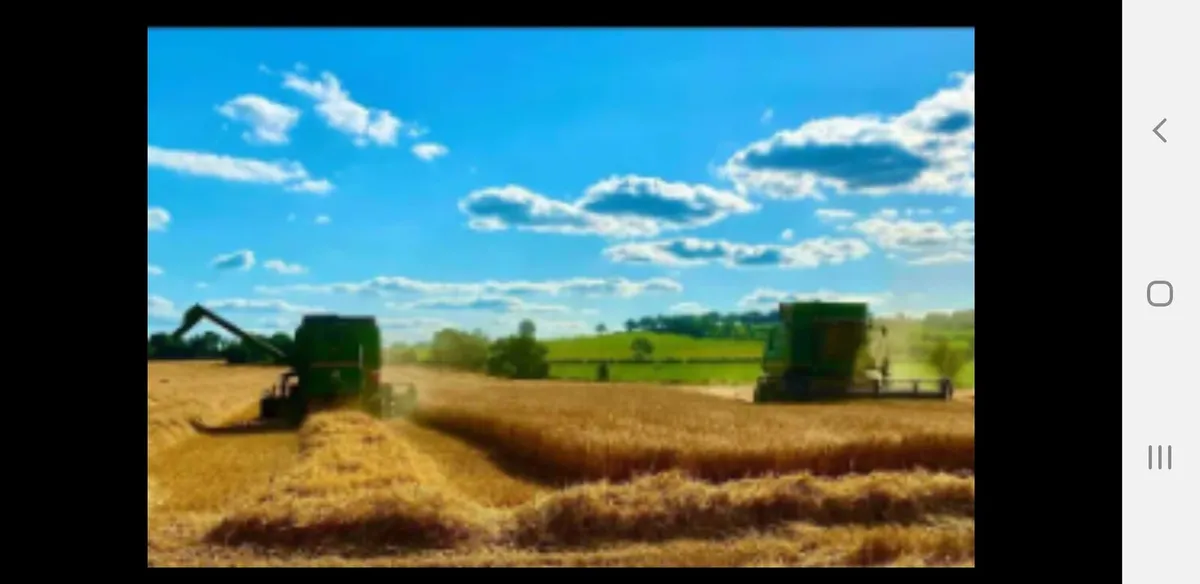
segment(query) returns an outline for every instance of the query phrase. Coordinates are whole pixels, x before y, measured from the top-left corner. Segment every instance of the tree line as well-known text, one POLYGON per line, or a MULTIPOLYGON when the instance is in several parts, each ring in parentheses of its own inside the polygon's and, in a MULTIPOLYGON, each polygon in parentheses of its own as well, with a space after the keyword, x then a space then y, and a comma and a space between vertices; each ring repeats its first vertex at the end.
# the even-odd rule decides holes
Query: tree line
MULTIPOLYGON (((765 339, 768 330, 779 323, 779 310, 719 313, 715 311, 699 314, 662 314, 628 319, 623 324, 625 332, 649 332, 679 335, 698 338, 765 339)), ((943 332, 974 330, 974 309, 948 313, 930 313, 921 318, 908 317, 902 314, 885 319, 890 323, 919 323, 925 328, 943 332)), ((596 327, 597 332, 603 334, 608 330, 606 325, 601 324, 596 327)))
MULTIPOLYGON (((550 367, 547 361, 548 348, 536 338, 536 326, 531 320, 523 320, 515 334, 491 340, 480 331, 469 332, 452 329, 442 329, 435 334, 430 346, 429 362, 435 366, 467 371, 485 372, 490 375, 518 379, 536 379, 549 377, 550 367)), ((286 365, 287 363, 256 346, 209 331, 178 339, 167 333, 153 333, 147 340, 148 360, 223 360, 232 364, 263 364, 286 365)), ((414 363, 418 361, 415 349, 397 344, 385 351, 385 360, 394 363, 414 363)), ((292 351, 295 342, 290 334, 278 332, 263 339, 289 355, 292 351)))
MULTIPOLYGON (((258 347, 244 343, 237 339, 230 339, 209 331, 178 339, 167 333, 155 333, 149 336, 147 342, 148 360, 223 360, 232 364, 277 364, 282 365, 286 363, 258 347)), ((263 340, 289 354, 295 345, 292 336, 283 332, 277 332, 263 340)))

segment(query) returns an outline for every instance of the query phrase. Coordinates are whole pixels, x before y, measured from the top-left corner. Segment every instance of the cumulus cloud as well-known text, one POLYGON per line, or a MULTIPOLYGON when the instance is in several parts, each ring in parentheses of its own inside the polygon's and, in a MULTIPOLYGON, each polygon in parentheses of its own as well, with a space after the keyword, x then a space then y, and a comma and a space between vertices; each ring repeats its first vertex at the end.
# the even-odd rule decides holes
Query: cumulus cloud
POLYGON ((148 207, 148 231, 165 231, 167 226, 171 219, 169 212, 162 208, 158 207, 148 207))
POLYGON ((260 95, 246 94, 234 98, 217 108, 218 113, 231 120, 248 125, 251 128, 242 134, 243 139, 250 143, 277 145, 289 143, 288 134, 301 118, 301 112, 296 108, 272 101, 260 95))
POLYGON ((851 210, 826 208, 827 209, 818 209, 815 213, 820 220, 827 222, 831 222, 847 220, 855 218, 857 214, 851 210))
POLYGON ((219 179, 224 181, 288 186, 289 190, 314 193, 327 192, 333 186, 314 188, 319 183, 324 186, 328 181, 314 180, 300 163, 291 161, 266 161, 194 151, 161 148, 156 146, 147 145, 148 167, 160 168, 187 175, 219 179))
POLYGON ((264 262, 263 267, 268 270, 284 275, 297 275, 307 273, 307 268, 302 265, 294 263, 290 264, 280 259, 272 259, 264 262))
POLYGON ((287 191, 294 192, 309 193, 321 195, 327 194, 336 188, 331 182, 325 179, 320 179, 314 180, 311 179, 298 182, 287 187, 287 191))
POLYGON ((161 267, 153 264, 148 264, 148 275, 155 276, 161 275, 165 272, 161 267))
POLYGON ((759 288, 739 300, 738 304, 740 308, 750 310, 755 309, 760 310, 777 308, 780 303, 793 302, 819 301, 824 302, 845 302, 866 303, 873 307, 887 303, 894 295, 889 292, 884 292, 867 294, 849 293, 841 293, 828 290, 821 290, 814 292, 788 292, 780 290, 767 288, 759 288))
POLYGON ((449 149, 443 145, 436 143, 428 142, 414 145, 411 150, 414 155, 420 159, 426 161, 431 161, 435 159, 449 154, 449 149))
POLYGON ((514 229, 547 233, 600 235, 624 237, 656 235, 663 231, 695 228, 713 224, 731 215, 753 212, 757 207, 736 194, 706 186, 664 181, 659 178, 628 175, 605 179, 590 186, 579 199, 572 202, 559 201, 514 185, 486 188, 471 193, 459 203, 459 209, 470 218, 469 224, 473 229, 486 231, 514 229))
POLYGON ((822 237, 802 241, 792 245, 738 243, 721 240, 705 240, 694 238, 686 238, 662 241, 626 243, 607 248, 604 253, 611 261, 622 263, 652 264, 666 266, 693 266, 717 263, 730 267, 750 268, 754 267, 813 268, 823 265, 838 265, 847 261, 861 259, 870 253, 870 248, 863 240, 850 238, 841 239, 822 237))
POLYGON ((970 262, 974 259, 975 236, 974 221, 965 220, 950 224, 934 221, 918 221, 896 218, 896 213, 882 214, 852 224, 851 229, 863 235, 878 247, 892 253, 912 265, 929 265, 970 262))
POLYGON ((781 234, 780 238, 785 241, 791 241, 794 237, 794 231, 790 228, 784 230, 781 234))
POLYGON ((248 250, 241 250, 216 256, 211 262, 211 267, 222 270, 239 270, 246 271, 251 269, 255 265, 256 261, 253 251, 248 250))
POLYGON ((148 320, 155 320, 164 321, 174 319, 178 314, 173 302, 161 296, 148 294, 148 320))
POLYGON ((264 294, 309 293, 330 294, 369 294, 373 295, 410 294, 449 296, 474 296, 493 295, 518 296, 539 294, 553 296, 612 296, 628 298, 648 293, 669 293, 680 292, 684 289, 678 282, 665 278, 654 278, 642 281, 634 281, 623 278, 575 278, 563 280, 539 281, 490 281, 470 283, 433 282, 416 280, 403 277, 382 276, 359 282, 320 284, 301 284, 286 286, 258 286, 255 291, 264 294))
POLYGON ((203 302, 204 306, 214 310, 245 312, 291 313, 297 314, 326 312, 324 308, 315 306, 296 305, 279 299, 258 299, 231 298, 227 299, 208 300, 203 302))
POLYGON ((365 146, 372 144, 383 146, 394 146, 397 142, 397 136, 404 123, 388 110, 368 107, 352 99, 349 92, 343 88, 339 79, 329 72, 322 72, 317 79, 309 79, 296 72, 285 72, 283 86, 311 98, 316 102, 315 111, 330 127, 351 137, 356 146, 365 146))
POLYGON ((736 153, 723 165, 722 174, 736 183, 739 188, 777 198, 824 198, 828 193, 876 195, 903 193, 947 194, 974 196, 974 150, 975 76, 972 72, 955 75, 957 84, 917 103, 911 110, 895 116, 863 115, 812 120, 795 129, 781 131, 771 137, 752 144, 736 153))
POLYGON ((423 317, 386 317, 377 319, 377 322, 381 328, 390 330, 420 332, 431 332, 447 328, 453 328, 457 325, 452 321, 443 319, 423 317))
POLYGON ((703 314, 709 312, 708 308, 696 302, 682 302, 671 306, 668 311, 675 314, 703 314))
POLYGON ((760 115, 760 122, 764 124, 768 123, 772 120, 774 116, 774 112, 772 108, 768 108, 760 115))
POLYGON ((931 209, 923 208, 908 208, 904 210, 904 215, 908 217, 919 216, 929 216, 933 214, 933 212, 931 209))
POLYGON ((429 298, 403 304, 397 304, 389 303, 389 307, 405 310, 415 309, 436 310, 463 310, 505 312, 549 313, 563 313, 571 311, 568 306, 530 303, 518 297, 489 295, 471 297, 429 298))
POLYGON ((314 223, 320 225, 328 224, 331 222, 331 218, 327 215, 319 215, 314 219, 314 223))

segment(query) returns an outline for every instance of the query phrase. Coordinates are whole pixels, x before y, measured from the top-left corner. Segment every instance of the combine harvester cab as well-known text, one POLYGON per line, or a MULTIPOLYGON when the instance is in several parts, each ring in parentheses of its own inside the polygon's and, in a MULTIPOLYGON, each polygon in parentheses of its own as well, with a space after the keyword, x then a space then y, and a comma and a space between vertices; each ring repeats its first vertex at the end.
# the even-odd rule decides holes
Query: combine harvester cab
POLYGON ((247 343, 255 346, 291 367, 282 375, 279 383, 266 391, 260 401, 259 422, 295 427, 303 423, 309 413, 320 410, 350 406, 359 408, 376 417, 384 419, 406 415, 416 408, 417 391, 412 383, 403 383, 404 393, 398 393, 392 384, 381 382, 383 357, 381 333, 374 317, 326 315, 306 315, 296 330, 294 348, 289 354, 260 338, 247 332, 199 304, 186 311, 182 325, 173 333, 177 339, 205 318, 247 343))
MULTIPOLYGON (((950 379, 890 379, 887 356, 877 369, 867 348, 872 327, 867 305, 862 303, 801 302, 780 304, 780 324, 770 332, 763 353, 763 373, 755 386, 754 399, 755 403, 828 401, 857 398, 927 398, 949 400, 953 398, 953 385, 950 379)), ((886 327, 879 330, 879 340, 886 356, 886 327)))

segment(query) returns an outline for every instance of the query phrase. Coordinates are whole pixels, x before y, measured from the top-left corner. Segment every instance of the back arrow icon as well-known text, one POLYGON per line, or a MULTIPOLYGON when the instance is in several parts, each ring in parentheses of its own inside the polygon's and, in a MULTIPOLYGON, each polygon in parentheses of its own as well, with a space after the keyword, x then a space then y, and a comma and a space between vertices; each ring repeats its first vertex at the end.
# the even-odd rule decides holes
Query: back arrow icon
POLYGON ((1165 117, 1152 131, 1162 142, 1166 143, 1167 141, 1163 135, 1159 133, 1159 129, 1166 123, 1167 119, 1165 117))

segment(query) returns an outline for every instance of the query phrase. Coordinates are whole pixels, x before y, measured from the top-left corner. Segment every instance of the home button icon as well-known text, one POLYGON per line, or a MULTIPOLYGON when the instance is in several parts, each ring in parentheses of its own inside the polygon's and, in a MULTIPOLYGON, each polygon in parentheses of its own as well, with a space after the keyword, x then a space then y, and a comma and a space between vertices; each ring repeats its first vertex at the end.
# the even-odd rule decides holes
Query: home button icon
POLYGON ((1154 307, 1166 307, 1173 303, 1173 287, 1170 282, 1163 280, 1157 280, 1149 283, 1146 294, 1148 303, 1154 307), (1156 287, 1159 290, 1156 295, 1156 287))

